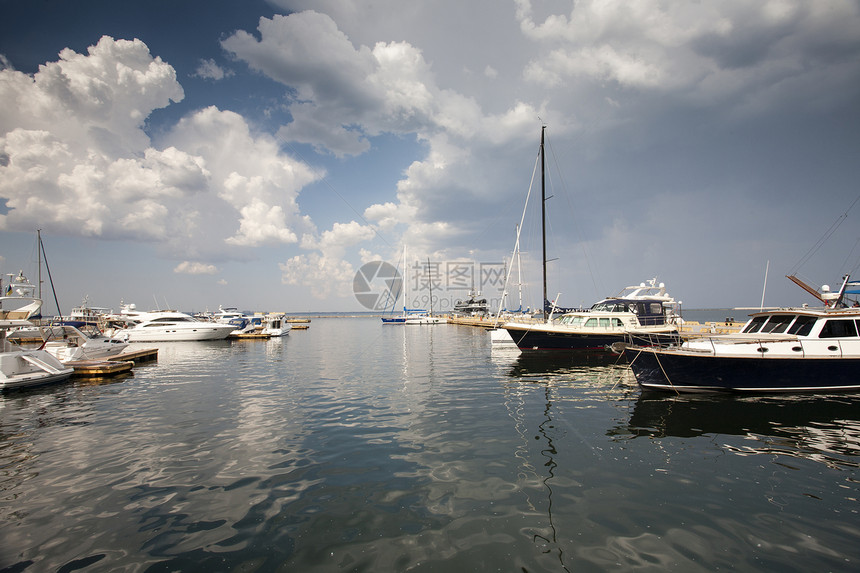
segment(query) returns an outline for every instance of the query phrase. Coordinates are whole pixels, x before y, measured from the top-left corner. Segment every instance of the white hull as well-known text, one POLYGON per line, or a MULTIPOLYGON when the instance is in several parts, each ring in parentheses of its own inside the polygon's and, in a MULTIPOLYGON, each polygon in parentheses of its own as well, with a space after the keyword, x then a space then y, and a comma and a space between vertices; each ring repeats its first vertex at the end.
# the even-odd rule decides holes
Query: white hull
POLYGON ((68 368, 64 366, 51 355, 43 350, 21 351, 12 351, 0 353, 0 390, 11 390, 47 384, 64 380, 70 377, 73 372, 73 368, 68 368))
POLYGON ((174 311, 128 312, 132 309, 125 309, 121 316, 136 323, 133 327, 123 330, 121 336, 129 342, 201 341, 226 339, 235 328, 235 325, 206 322, 197 320, 186 314, 174 311))
POLYGON ((218 340, 226 339, 233 329, 231 325, 209 325, 201 322, 201 325, 188 328, 167 327, 163 329, 159 328, 134 327, 126 331, 128 342, 155 342, 178 341, 195 341, 218 340))
POLYGON ((127 348, 128 342, 118 340, 104 339, 91 339, 82 346, 69 346, 61 342, 54 343, 48 342, 45 346, 45 350, 54 356, 63 363, 76 361, 91 360, 100 360, 110 358, 119 355, 127 348))
POLYGON ((425 315, 413 315, 406 318, 405 324, 447 324, 447 319, 442 317, 438 317, 425 315))

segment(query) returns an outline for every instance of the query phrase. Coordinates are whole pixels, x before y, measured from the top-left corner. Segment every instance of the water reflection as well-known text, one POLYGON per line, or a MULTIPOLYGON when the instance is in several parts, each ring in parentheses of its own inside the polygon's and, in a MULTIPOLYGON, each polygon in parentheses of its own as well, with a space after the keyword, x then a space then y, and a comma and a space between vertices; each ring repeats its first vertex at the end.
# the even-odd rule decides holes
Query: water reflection
POLYGON ((815 460, 834 467, 859 467, 860 445, 860 397, 848 395, 812 396, 788 396, 784 397, 715 395, 671 396, 642 393, 633 406, 627 424, 613 429, 608 434, 622 438, 650 437, 655 438, 673 437, 691 438, 708 435, 732 435, 750 437, 752 442, 725 446, 727 450, 737 454, 776 454, 815 460))

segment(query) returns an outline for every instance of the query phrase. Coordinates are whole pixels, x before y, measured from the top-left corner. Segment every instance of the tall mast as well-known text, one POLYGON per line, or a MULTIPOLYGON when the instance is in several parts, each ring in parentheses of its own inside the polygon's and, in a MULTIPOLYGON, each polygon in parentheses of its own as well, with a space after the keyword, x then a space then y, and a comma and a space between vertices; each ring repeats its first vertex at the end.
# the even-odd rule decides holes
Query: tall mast
POLYGON ((42 242, 41 240, 40 229, 37 229, 37 270, 38 268, 37 277, 37 281, 38 287, 37 291, 39 300, 42 300, 42 289, 41 266, 42 242))
POLYGON ((546 235, 545 231, 546 211, 545 207, 546 203, 545 188, 545 159, 544 140, 545 124, 541 129, 540 153, 541 159, 541 194, 542 216, 542 243, 543 259, 542 263, 543 271, 543 297, 541 303, 543 311, 543 320, 547 321, 546 303, 547 299, 547 278, 546 235))
POLYGON ((427 268, 428 274, 429 298, 429 302, 430 314, 431 318, 433 316, 432 295, 432 276, 430 270, 430 259, 428 256, 428 264, 427 268))

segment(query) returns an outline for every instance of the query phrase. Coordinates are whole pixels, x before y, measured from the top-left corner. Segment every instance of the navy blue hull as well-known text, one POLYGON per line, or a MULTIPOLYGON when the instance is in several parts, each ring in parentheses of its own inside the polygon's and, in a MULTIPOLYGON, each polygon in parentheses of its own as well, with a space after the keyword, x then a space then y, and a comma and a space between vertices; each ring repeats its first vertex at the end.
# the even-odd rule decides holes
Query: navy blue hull
POLYGON ((755 392, 823 392, 860 390, 860 359, 832 358, 766 358, 756 357, 744 358, 681 354, 670 351, 655 351, 647 349, 626 348, 624 354, 630 364, 640 386, 647 389, 683 392, 710 391, 755 392))
POLYGON ((519 348, 525 350, 531 349, 546 350, 579 350, 606 351, 611 344, 615 342, 624 341, 624 335, 577 334, 557 333, 550 333, 533 330, 517 330, 509 329, 508 331, 519 348))
POLYGON ((620 333, 613 334, 546 332, 534 329, 506 328, 517 346, 523 350, 567 350, 608 352, 612 344, 616 342, 631 342, 645 346, 665 344, 677 341, 677 333, 650 334, 647 339, 638 339, 630 334, 620 333))

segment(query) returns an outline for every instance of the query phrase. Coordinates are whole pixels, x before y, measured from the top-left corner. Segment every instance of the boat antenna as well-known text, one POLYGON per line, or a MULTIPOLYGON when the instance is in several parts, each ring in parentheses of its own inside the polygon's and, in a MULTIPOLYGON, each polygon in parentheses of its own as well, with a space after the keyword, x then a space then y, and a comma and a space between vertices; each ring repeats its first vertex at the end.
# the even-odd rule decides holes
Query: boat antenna
POLYGON ((769 266, 769 261, 768 259, 766 266, 765 274, 764 279, 764 283, 761 302, 760 307, 760 311, 763 310, 764 304, 767 281, 769 266))
POLYGON ((542 247, 543 259, 542 263, 543 279, 543 297, 542 301, 543 317, 545 323, 547 319, 546 303, 547 299, 547 281, 546 234, 545 230, 546 224, 546 205, 545 182, 545 152, 544 137, 546 125, 542 125, 541 130, 540 150, 541 164, 541 204, 542 208, 541 212, 542 222, 542 247))

